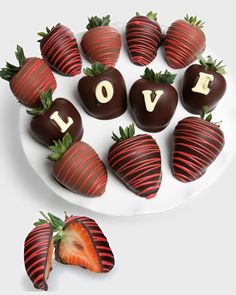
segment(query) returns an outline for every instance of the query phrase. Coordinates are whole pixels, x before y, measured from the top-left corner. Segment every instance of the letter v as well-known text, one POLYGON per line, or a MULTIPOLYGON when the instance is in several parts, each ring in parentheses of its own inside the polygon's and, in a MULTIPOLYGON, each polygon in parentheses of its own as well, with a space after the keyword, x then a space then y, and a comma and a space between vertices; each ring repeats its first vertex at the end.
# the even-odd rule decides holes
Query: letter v
POLYGON ((144 97, 145 107, 146 105, 146 110, 149 112, 153 112, 154 109, 159 99, 164 92, 163 90, 159 90, 155 91, 155 98, 152 102, 151 96, 152 92, 151 90, 143 90, 142 93, 144 97))

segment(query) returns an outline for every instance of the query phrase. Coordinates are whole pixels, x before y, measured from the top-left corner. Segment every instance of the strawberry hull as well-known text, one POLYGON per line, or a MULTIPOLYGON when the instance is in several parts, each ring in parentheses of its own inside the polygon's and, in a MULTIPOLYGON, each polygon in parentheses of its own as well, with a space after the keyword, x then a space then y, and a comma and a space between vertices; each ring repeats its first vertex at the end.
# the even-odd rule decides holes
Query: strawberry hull
POLYGON ((110 166, 113 171, 117 176, 126 186, 130 190, 137 195, 148 199, 153 198, 159 190, 161 183, 162 176, 161 167, 161 156, 159 147, 154 139, 149 135, 144 134, 142 135, 138 135, 128 139, 115 143, 110 149, 108 155, 108 161, 110 166))
POLYGON ((47 92, 51 88, 53 92, 56 88, 56 81, 50 69, 46 63, 42 59, 34 57, 36 58, 26 58, 22 67, 10 80, 10 87, 12 92, 17 99, 23 104, 28 107, 35 107, 39 105, 40 101, 40 92, 47 92))
POLYGON ((24 248, 24 259, 26 272, 33 283, 35 288, 47 291, 48 287, 46 281, 48 279, 49 273, 51 270, 51 264, 53 249, 53 230, 51 224, 43 224, 36 227, 30 232, 25 241, 24 248))
POLYGON ((82 63, 78 46, 76 39, 74 35, 70 29, 62 25, 56 25, 40 42, 40 47, 43 58, 46 60, 50 67, 58 73, 62 75, 69 76, 74 76, 80 73, 82 67, 82 63))
POLYGON ((172 172, 175 178, 183 182, 190 182, 198 179, 205 173, 208 168, 221 152, 224 146, 224 135, 219 126, 199 118, 193 117, 189 117, 179 121, 174 132, 174 148, 172 156, 172 172))
POLYGON ((66 219, 65 225, 63 229, 65 234, 65 238, 59 241, 56 246, 55 253, 55 259, 59 262, 66 264, 78 265, 82 267, 94 272, 105 273, 109 272, 114 266, 114 256, 112 252, 108 242, 102 231, 95 221, 87 217, 82 217, 72 216, 66 219))
POLYGON ((92 63, 99 62, 110 67, 114 67, 119 57, 121 46, 121 37, 119 32, 115 28, 106 26, 100 26, 102 27, 97 27, 90 30, 86 32, 82 38, 81 42, 81 46, 84 53, 87 59, 92 63))

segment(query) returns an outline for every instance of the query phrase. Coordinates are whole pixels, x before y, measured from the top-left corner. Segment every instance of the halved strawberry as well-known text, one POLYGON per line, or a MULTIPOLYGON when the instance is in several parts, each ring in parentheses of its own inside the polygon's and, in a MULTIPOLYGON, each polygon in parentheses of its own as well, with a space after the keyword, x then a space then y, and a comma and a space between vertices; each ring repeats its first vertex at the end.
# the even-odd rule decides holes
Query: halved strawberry
POLYGON ((14 95, 19 101, 21 103, 29 107, 37 107, 40 103, 40 92, 47 92, 50 88, 53 92, 56 88, 56 81, 52 72, 48 65, 42 59, 35 57, 26 58, 24 54, 23 48, 17 45, 16 57, 19 62, 19 66, 15 66, 7 62, 6 67, 1 69, 0 73, 0 77, 5 80, 9 81, 11 91, 14 95))
POLYGON ((46 282, 49 276, 49 274, 52 268, 53 241, 53 229, 51 224, 47 223, 38 224, 28 235, 25 241, 24 246, 24 260, 26 272, 33 283, 35 288, 45 290, 49 289, 46 282))
POLYGON ((109 272, 113 268, 114 264, 114 256, 107 240, 102 231, 95 221, 87 217, 72 216, 66 219, 65 224, 63 228, 63 236, 58 242, 56 246, 55 255, 56 260, 64 264, 77 265, 87 269, 94 272, 103 273, 109 272))

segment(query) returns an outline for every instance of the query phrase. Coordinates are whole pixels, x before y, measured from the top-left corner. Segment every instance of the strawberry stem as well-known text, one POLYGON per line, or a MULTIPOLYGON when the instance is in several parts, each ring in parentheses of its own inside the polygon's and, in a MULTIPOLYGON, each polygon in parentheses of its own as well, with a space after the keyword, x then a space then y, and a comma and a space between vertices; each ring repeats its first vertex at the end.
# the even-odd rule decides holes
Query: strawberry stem
POLYGON ((207 114, 209 115, 206 114, 210 111, 209 110, 208 106, 203 106, 202 109, 200 116, 201 119, 205 120, 214 124, 220 127, 220 125, 222 122, 222 120, 218 122, 212 122, 212 117, 213 119, 212 113, 207 114))
POLYGON ((205 69, 210 70, 212 70, 218 73, 223 75, 226 74, 225 67, 225 65, 222 65, 223 60, 222 59, 219 63, 215 58, 215 60, 209 55, 208 57, 207 55, 207 60, 203 58, 203 57, 200 53, 198 56, 198 60, 201 66, 202 65, 205 69))
POLYGON ((104 26, 109 26, 111 20, 110 19, 110 15, 108 15, 102 18, 96 17, 98 16, 94 16, 90 18, 88 18, 89 23, 86 27, 88 31, 89 30, 93 29, 97 27, 104 26))
POLYGON ((21 46, 17 45, 17 49, 16 50, 15 55, 19 63, 19 65, 18 67, 7 62, 5 68, 1 68, 0 73, 0 77, 5 80, 10 81, 13 76, 20 70, 23 65, 25 61, 25 57, 23 49, 21 46))
POLYGON ((85 68, 83 71, 83 73, 87 76, 91 77, 104 73, 108 68, 107 66, 99 62, 94 62, 96 63, 93 63, 91 68, 85 68))
MULTIPOLYGON (((157 13, 155 13, 151 11, 149 12, 148 12, 146 16, 152 20, 157 21, 157 13)), ((142 15, 138 12, 136 12, 136 16, 140 16, 142 15)))
POLYGON ((34 116, 38 116, 45 112, 46 110, 50 108, 53 102, 52 99, 52 90, 51 88, 47 91, 49 92, 40 92, 40 105, 36 108, 31 109, 33 110, 27 110, 27 113, 30 115, 34 116))
POLYGON ((186 16, 184 18, 188 23, 199 28, 200 29, 202 29, 203 28, 205 23, 200 20, 197 19, 197 16, 189 16, 187 13, 186 16))
POLYGON ((111 138, 115 141, 117 142, 128 139, 133 137, 135 133, 135 128, 133 122, 132 124, 125 128, 119 127, 120 137, 115 134, 113 131, 112 136, 111 138))
MULTIPOLYGON (((37 35, 43 38, 49 34, 54 28, 57 28, 55 27, 62 25, 59 23, 57 24, 50 29, 47 27, 46 26, 46 30, 45 28, 46 32, 38 32, 37 35)), ((43 39, 37 41, 39 41, 39 42, 43 39)))
POLYGON ((145 70, 144 75, 141 76, 142 78, 153 82, 158 84, 160 83, 169 84, 173 84, 174 81, 177 75, 171 73, 167 70, 166 69, 164 73, 160 72, 156 73, 151 69, 148 68, 148 66, 145 70))
POLYGON ((68 133, 66 133, 63 138, 62 140, 58 140, 58 141, 55 140, 53 141, 54 145, 49 146, 49 148, 53 153, 47 156, 50 160, 55 161, 59 160, 64 154, 72 144, 72 138, 70 134, 68 133))

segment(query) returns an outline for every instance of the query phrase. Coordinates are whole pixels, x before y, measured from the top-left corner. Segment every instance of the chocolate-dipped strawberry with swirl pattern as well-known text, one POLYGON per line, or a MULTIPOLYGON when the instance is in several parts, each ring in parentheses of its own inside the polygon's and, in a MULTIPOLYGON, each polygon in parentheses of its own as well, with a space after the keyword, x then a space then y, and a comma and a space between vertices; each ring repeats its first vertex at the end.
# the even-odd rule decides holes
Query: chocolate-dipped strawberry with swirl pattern
POLYGON ((107 171, 105 166, 94 149, 90 145, 86 143, 81 141, 77 141, 73 142, 71 137, 69 133, 66 133, 62 140, 54 141, 54 145, 48 147, 54 152, 47 157, 54 162, 53 169, 53 175, 57 182, 74 193, 83 195, 91 197, 95 197, 100 196, 105 192, 105 188, 107 183, 107 171))
POLYGON ((33 283, 35 288, 47 291, 48 287, 46 280, 47 281, 51 270, 53 249, 53 229, 50 223, 37 223, 35 228, 30 232, 26 238, 24 245, 24 258, 25 268, 28 275, 30 279, 33 283))
POLYGON ((109 67, 114 67, 119 57, 121 46, 121 36, 119 32, 114 28, 110 24, 110 14, 102 18, 99 18, 96 16, 89 18, 89 24, 85 27, 89 30, 83 35, 81 42, 81 47, 85 55, 89 62, 93 63, 95 62, 99 62, 109 67))
POLYGON ((134 124, 124 129, 121 126, 119 129, 120 133, 120 137, 119 137, 113 133, 112 139, 117 142, 109 149, 108 158, 109 165, 115 174, 126 186, 130 190, 135 194, 141 197, 148 199, 155 197, 160 187, 162 178, 161 163, 161 157, 160 148, 151 135, 143 134, 134 136, 135 133, 134 124))
POLYGON ((58 24, 50 29, 46 26, 46 33, 40 32, 37 34, 43 39, 39 40, 41 53, 43 57, 52 69, 58 73, 65 76, 73 76, 78 75, 81 71, 82 65, 82 61, 80 55, 79 48, 75 37, 71 30, 67 27, 60 24, 58 24))
POLYGON ((197 180, 205 173, 207 169, 215 160, 223 149, 225 141, 224 139, 224 135, 218 124, 210 122, 212 118, 212 114, 205 115, 208 111, 208 107, 204 106, 202 112, 201 117, 188 117, 178 122, 174 132, 174 147, 172 157, 172 173, 175 178, 182 182, 191 182, 197 180))
POLYGON ((186 15, 185 20, 177 20, 170 25, 165 36, 164 46, 165 52, 165 57, 167 62, 169 66, 175 69, 183 68, 191 64, 195 60, 197 59, 197 55, 203 52, 206 46, 206 38, 204 33, 202 30, 204 23, 196 17, 186 15))
POLYGON ((9 82, 10 88, 12 92, 19 102, 28 107, 37 107, 40 103, 40 92, 48 91, 50 88, 53 92, 56 88, 57 84, 53 74, 50 68, 44 60, 39 58, 35 57, 26 58, 24 53, 23 48, 17 45, 17 49, 15 54, 17 59, 19 63, 18 67, 7 62, 6 67, 1 69, 0 73, 0 77, 5 80, 9 82))
POLYGON ((157 21, 157 14, 150 11, 147 16, 143 16, 138 13, 135 14, 137 15, 129 20, 126 26, 126 39, 128 51, 131 61, 138 66, 142 66, 147 65, 154 60, 157 55, 157 51, 161 44, 162 40, 162 34, 161 29, 157 21))

